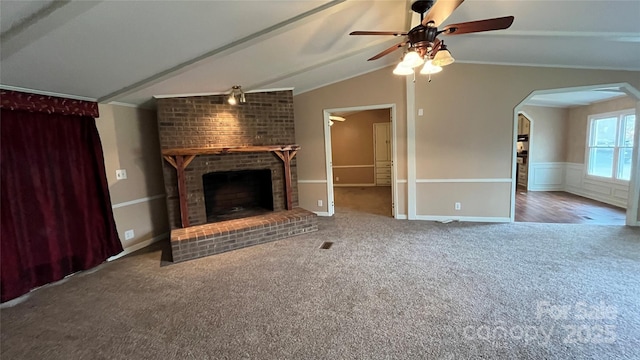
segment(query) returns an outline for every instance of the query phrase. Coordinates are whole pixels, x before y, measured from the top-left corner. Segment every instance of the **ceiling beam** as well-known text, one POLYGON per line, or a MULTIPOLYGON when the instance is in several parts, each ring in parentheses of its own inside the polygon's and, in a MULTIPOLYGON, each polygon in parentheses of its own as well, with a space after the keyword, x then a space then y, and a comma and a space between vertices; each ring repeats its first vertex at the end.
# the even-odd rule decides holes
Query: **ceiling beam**
POLYGON ((56 0, 32 14, 21 19, 0 35, 1 50, 0 59, 3 60, 11 56, 21 49, 37 40, 78 16, 99 4, 101 1, 84 1, 56 0))
POLYGON ((305 12, 235 41, 218 48, 214 49, 194 58, 181 63, 130 85, 106 95, 98 99, 99 102, 104 103, 115 101, 119 98, 130 94, 179 74, 199 65, 203 61, 229 54, 236 52, 256 43, 277 35, 286 27, 318 13, 333 7, 346 1, 347 0, 332 0, 322 5, 305 12))

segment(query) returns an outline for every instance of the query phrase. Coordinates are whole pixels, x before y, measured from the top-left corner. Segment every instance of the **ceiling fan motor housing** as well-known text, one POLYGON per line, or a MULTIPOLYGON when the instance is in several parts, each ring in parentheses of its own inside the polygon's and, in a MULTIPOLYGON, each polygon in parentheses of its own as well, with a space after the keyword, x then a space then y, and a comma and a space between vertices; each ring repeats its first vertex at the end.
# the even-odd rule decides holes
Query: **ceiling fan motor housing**
POLYGON ((418 25, 409 31, 407 35, 412 48, 415 48, 417 52, 419 52, 422 57, 425 53, 432 48, 434 42, 438 34, 438 29, 434 27, 418 25))

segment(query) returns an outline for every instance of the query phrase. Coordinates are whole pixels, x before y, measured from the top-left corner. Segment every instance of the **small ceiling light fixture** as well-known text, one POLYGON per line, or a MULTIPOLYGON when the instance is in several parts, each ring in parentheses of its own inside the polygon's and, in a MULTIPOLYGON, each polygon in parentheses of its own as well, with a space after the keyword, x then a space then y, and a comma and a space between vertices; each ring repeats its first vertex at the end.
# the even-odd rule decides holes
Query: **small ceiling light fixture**
POLYGON ((242 90, 240 85, 234 85, 231 90, 229 94, 228 100, 227 100, 230 105, 235 105, 239 102, 241 104, 247 103, 246 102, 245 94, 242 90), (240 99, 236 99, 236 96, 240 97, 238 98, 240 99))
POLYGON ((346 120, 345 118, 341 116, 331 115, 330 114, 329 119, 332 121, 338 121, 342 122, 346 120))

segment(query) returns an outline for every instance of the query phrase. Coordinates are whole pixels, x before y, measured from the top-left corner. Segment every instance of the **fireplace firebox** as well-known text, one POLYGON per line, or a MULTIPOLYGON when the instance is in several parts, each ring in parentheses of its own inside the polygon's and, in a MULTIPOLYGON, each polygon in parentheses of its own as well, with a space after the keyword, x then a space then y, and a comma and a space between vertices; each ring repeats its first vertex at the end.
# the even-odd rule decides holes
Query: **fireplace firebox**
POLYGON ((202 176, 204 193, 207 222, 211 223, 260 215, 274 210, 271 172, 270 168, 255 170, 228 171, 207 173, 202 176))

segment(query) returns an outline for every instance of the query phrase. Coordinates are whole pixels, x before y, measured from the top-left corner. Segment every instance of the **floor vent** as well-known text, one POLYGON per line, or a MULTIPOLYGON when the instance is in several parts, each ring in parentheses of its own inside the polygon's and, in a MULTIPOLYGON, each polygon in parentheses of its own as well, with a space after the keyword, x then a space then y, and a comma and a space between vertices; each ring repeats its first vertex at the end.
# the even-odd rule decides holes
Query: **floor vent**
POLYGON ((333 244, 333 242, 324 242, 320 247, 320 249, 327 249, 331 248, 331 247, 333 244))

